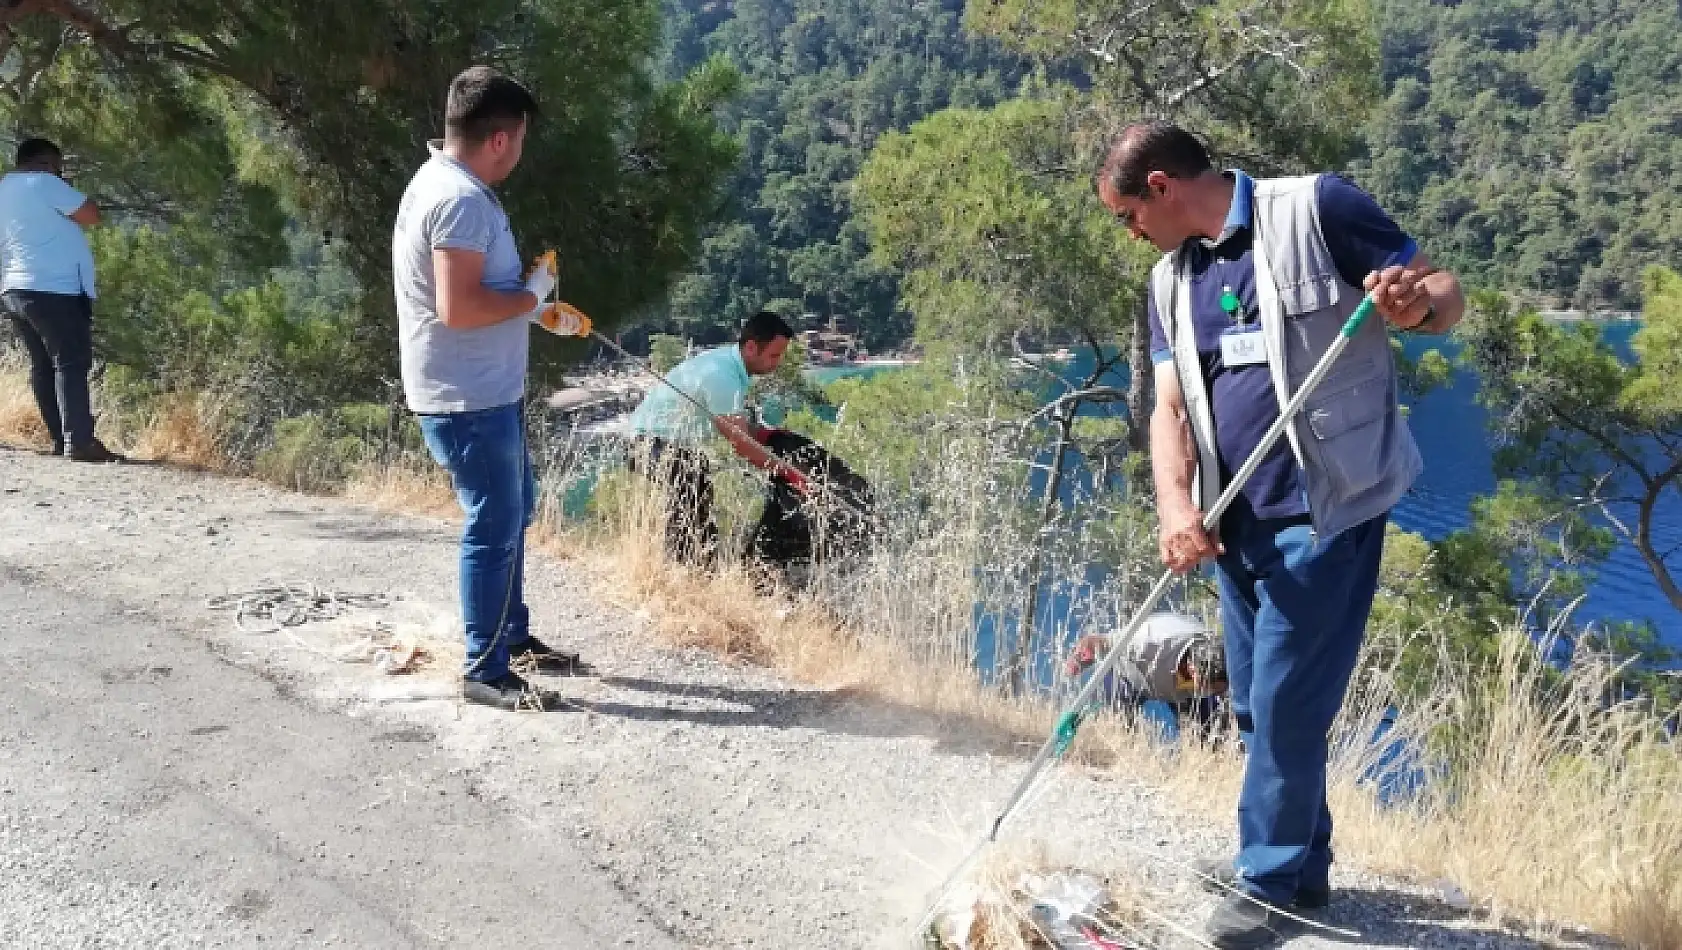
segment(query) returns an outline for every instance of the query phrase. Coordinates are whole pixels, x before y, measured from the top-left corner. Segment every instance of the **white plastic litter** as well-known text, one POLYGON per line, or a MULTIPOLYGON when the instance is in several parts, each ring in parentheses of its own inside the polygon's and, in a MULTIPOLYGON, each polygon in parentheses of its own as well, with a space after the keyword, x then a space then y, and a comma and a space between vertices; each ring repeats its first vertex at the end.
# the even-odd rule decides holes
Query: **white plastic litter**
POLYGON ((981 918, 978 907, 983 897, 982 891, 974 885, 965 885, 954 890, 946 908, 939 913, 932 926, 933 946, 946 950, 971 950, 980 938, 979 927, 981 918))
POLYGON ((1102 921, 1111 899, 1103 883, 1090 875, 1076 871, 1060 871, 1042 875, 1024 874, 1017 887, 1030 903, 1029 912, 1045 939, 1057 950, 1120 950, 1124 945, 1099 935, 1108 930, 1102 921))
POLYGON ((1112 897, 1102 881, 1080 871, 1060 870, 1041 874, 1025 873, 1019 878, 1008 899, 1013 910, 1000 914, 1003 895, 966 883, 953 890, 933 920, 927 938, 929 945, 944 950, 973 950, 991 935, 996 939, 986 945, 996 945, 997 936, 983 933, 988 920, 1032 921, 1032 927, 1024 927, 1022 935, 1031 946, 1045 950, 1135 950, 1136 945, 1116 940, 1105 921, 1112 908, 1112 897))
POLYGON ((1446 879, 1442 879, 1436 882, 1436 887, 1444 903, 1457 910, 1464 911, 1472 909, 1472 902, 1463 889, 1453 882, 1446 879))

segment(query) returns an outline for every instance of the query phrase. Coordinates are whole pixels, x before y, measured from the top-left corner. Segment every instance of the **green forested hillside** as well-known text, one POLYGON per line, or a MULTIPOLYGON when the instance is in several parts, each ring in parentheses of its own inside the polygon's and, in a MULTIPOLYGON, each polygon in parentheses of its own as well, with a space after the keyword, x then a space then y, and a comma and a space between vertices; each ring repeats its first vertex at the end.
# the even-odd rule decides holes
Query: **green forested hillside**
POLYGON ((697 272, 679 283, 672 295, 667 321, 674 330, 703 338, 737 324, 746 314, 767 305, 789 314, 835 315, 861 332, 867 345, 877 347, 905 337, 911 328, 899 312, 895 276, 867 260, 868 246, 854 217, 850 184, 877 137, 949 106, 987 106, 1012 93, 1026 64, 963 32, 961 0, 667 0, 666 71, 678 77, 710 56, 726 57, 742 74, 743 90, 723 119, 725 128, 740 138, 743 162, 732 187, 730 213, 706 240, 697 272))
POLYGON ((1387 98, 1368 126, 1368 156, 1355 162, 1355 174, 1443 258, 1475 283, 1565 306, 1631 308, 1639 305, 1643 268, 1682 261, 1682 6, 1654 0, 1380 0, 1378 8, 1387 98))
MULTIPOLYGON (((1441 259, 1474 284, 1524 294, 1558 306, 1638 307, 1643 267, 1682 260, 1682 22, 1676 3, 1630 0, 1374 0, 1374 28, 1382 53, 1383 98, 1347 166, 1441 259)), ((715 226, 694 274, 679 283, 662 323, 688 335, 716 334, 762 304, 793 314, 837 315, 857 325, 873 348, 901 340, 911 329, 896 300, 897 277, 867 260, 849 184, 877 137, 947 106, 988 105, 1014 93, 1027 65, 995 44, 964 34, 962 0, 667 0, 667 69, 673 76, 714 54, 728 58, 743 73, 744 89, 725 120, 744 152, 726 220, 715 226)))

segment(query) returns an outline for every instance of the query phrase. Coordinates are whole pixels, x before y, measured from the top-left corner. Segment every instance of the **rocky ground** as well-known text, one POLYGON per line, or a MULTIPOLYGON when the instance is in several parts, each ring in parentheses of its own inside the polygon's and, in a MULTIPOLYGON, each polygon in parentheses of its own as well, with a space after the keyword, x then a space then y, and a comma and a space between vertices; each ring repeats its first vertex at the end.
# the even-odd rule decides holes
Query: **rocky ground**
MULTIPOLYGON (((583 651, 599 675, 548 681, 570 699, 565 711, 514 715, 456 703, 447 666, 391 677, 335 653, 375 629, 449 642, 455 628, 454 530, 451 525, 281 492, 256 484, 143 466, 92 467, 0 449, 0 657, 7 679, 0 708, 0 946, 466 946, 483 937, 534 947, 864 948, 913 946, 911 925, 930 890, 961 857, 1024 767, 1025 753, 972 724, 781 681, 769 673, 659 646, 636 604, 622 604, 609 578, 578 564, 535 559, 527 591, 539 636, 583 651), (209 598, 282 582, 390 596, 390 605, 276 633, 242 632, 209 598)), ((1196 946, 1174 929, 1196 929, 1212 903, 1177 864, 1230 847, 1224 835, 1182 820, 1160 790, 1066 771, 1052 784, 1015 835, 1048 845, 1055 860, 1115 874, 1144 894, 1156 946, 1196 946)), ((1317 929, 1295 937, 1290 946, 1522 948, 1540 943, 1493 929, 1415 889, 1338 867, 1339 898, 1317 929)))

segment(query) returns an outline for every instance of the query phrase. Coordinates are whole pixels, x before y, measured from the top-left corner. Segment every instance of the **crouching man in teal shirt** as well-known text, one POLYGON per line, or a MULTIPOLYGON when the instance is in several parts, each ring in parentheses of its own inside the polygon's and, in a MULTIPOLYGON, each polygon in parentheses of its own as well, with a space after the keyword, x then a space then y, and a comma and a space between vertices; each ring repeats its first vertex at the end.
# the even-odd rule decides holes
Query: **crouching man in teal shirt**
POLYGON ((710 349, 678 365, 666 377, 671 386, 656 383, 628 423, 636 442, 632 456, 665 492, 665 539, 667 554, 680 563, 705 567, 715 566, 719 547, 718 529, 712 515, 713 493, 710 464, 703 446, 715 433, 725 439, 737 455, 759 469, 786 480, 803 494, 808 490, 801 472, 776 460, 763 444, 769 431, 751 422, 745 408, 752 377, 772 374, 781 363, 794 331, 778 314, 764 310, 745 322, 737 343, 710 349))

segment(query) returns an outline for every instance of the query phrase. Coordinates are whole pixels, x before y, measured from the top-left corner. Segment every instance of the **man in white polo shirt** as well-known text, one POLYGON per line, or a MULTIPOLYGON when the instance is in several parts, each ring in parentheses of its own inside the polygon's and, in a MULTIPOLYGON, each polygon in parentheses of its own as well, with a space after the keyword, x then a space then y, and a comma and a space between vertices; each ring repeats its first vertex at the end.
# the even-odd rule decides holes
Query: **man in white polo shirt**
POLYGON ((92 305, 96 295, 93 257, 83 230, 100 222, 97 205, 63 179, 62 151, 51 141, 33 137, 18 146, 15 170, 0 179, 0 300, 17 328, 31 361, 31 385, 40 413, 52 439, 54 454, 85 462, 120 461, 94 435, 88 383, 93 358, 92 305))

